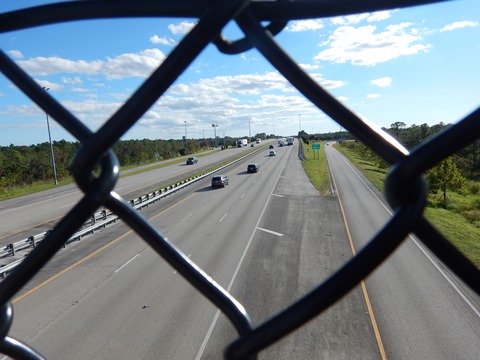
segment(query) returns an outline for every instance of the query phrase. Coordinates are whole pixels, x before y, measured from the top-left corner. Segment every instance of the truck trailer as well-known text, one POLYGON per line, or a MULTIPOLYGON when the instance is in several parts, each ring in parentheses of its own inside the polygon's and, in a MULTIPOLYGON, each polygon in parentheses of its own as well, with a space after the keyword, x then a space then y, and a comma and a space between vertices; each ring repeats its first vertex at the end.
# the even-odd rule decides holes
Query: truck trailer
POLYGON ((247 146, 248 144, 248 139, 241 139, 237 140, 237 147, 247 146))

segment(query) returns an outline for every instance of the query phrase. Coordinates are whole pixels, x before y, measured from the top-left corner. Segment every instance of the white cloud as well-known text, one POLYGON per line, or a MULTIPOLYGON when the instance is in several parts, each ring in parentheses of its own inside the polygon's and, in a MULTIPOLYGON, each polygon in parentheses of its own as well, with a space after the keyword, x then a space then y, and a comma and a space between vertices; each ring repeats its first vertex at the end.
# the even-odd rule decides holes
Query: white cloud
POLYGON ((275 72, 271 72, 263 74, 246 74, 234 76, 219 76, 211 78, 206 78, 202 79, 196 83, 189 85, 185 84, 175 85, 169 90, 175 94, 194 94, 207 93, 211 95, 218 94, 258 95, 264 91, 277 91, 288 92, 293 91, 293 87, 282 76, 275 72))
POLYGON ((302 69, 307 70, 314 70, 319 68, 320 66, 317 64, 298 64, 302 69))
POLYGON ((467 27, 475 27, 479 24, 477 22, 471 21, 457 21, 459 22, 454 22, 450 24, 446 25, 441 29, 440 28, 440 32, 450 31, 467 27))
POLYGON ((372 99, 380 97, 380 94, 370 93, 372 94, 367 94, 367 98, 372 99))
POLYGON ((10 56, 16 59, 22 59, 24 57, 22 52, 18 50, 11 50, 7 52, 10 56))
POLYGON ((62 82, 66 84, 76 85, 78 84, 82 84, 83 82, 83 80, 79 77, 67 78, 69 77, 62 77, 62 82))
POLYGON ((381 87, 387 87, 391 86, 392 80, 392 78, 388 77, 384 77, 376 79, 370 81, 372 84, 381 87))
POLYGON ((324 28, 324 26, 322 22, 322 20, 314 19, 316 20, 310 19, 312 20, 301 20, 293 21, 287 26, 286 30, 290 32, 301 32, 305 31, 318 30, 324 28))
POLYGON ((377 32, 377 27, 373 25, 362 26, 357 28, 352 26, 341 26, 335 30, 324 44, 330 47, 322 51, 314 57, 314 60, 321 61, 329 61, 337 63, 345 63, 349 62, 354 65, 367 66, 372 66, 382 62, 386 62, 401 56, 412 55, 428 51, 431 45, 418 43, 423 40, 421 36, 412 34, 410 23, 402 23, 400 24, 387 26, 383 32, 377 32))
POLYGON ((388 19, 391 15, 389 14, 392 12, 388 11, 379 11, 373 13, 369 16, 368 16, 366 20, 369 22, 380 21, 388 19))
POLYGON ((355 25, 365 20, 369 22, 380 21, 388 19, 391 15, 390 16, 391 11, 385 10, 386 11, 381 11, 370 13, 365 13, 352 15, 335 17, 330 20, 331 24, 336 25, 355 25))
POLYGON ((340 80, 322 80, 321 83, 321 85, 328 89, 340 88, 341 87, 345 86, 345 82, 340 80))
POLYGON ((145 77, 161 64, 165 58, 164 53, 157 49, 147 49, 137 53, 130 53, 124 54, 112 59, 109 58, 107 62, 103 65, 102 70, 103 75, 108 79, 121 79, 127 77, 145 77))
POLYGON ((170 38, 162 37, 157 36, 159 35, 154 35, 149 39, 151 43, 156 44, 158 44, 170 46, 174 46, 176 43, 176 41, 170 38))
POLYGON ((36 82, 42 87, 46 88, 50 91, 57 91, 63 89, 64 87, 63 85, 59 84, 49 81, 41 79, 35 79, 36 82))
POLYGON ((364 14, 351 15, 347 16, 335 17, 330 20, 333 25, 346 25, 357 24, 363 20, 367 19, 370 15, 369 13, 362 13, 364 14))
POLYGON ((82 88, 76 87, 78 88, 74 88, 70 89, 72 92, 83 93, 90 92, 91 90, 86 88, 82 88))
POLYGON ((38 57, 27 60, 21 60, 17 62, 21 67, 32 75, 37 75, 46 76, 61 73, 65 73, 89 75, 102 75, 109 79, 120 79, 130 77, 145 77, 165 59, 165 54, 161 51, 157 49, 146 49, 138 53, 126 53, 114 58, 109 58, 105 61, 99 60, 90 61, 78 60, 71 60, 58 57, 38 57))
POLYGON ((176 35, 180 34, 183 35, 188 33, 196 24, 195 22, 182 21, 182 22, 176 24, 172 24, 168 25, 168 29, 174 34, 176 35))

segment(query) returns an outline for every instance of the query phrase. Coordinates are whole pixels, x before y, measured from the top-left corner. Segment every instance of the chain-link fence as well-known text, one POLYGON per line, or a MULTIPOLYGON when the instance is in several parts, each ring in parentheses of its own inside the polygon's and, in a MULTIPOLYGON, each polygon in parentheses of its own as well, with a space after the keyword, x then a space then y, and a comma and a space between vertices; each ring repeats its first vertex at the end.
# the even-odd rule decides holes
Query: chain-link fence
POLYGON ((90 0, 52 4, 0 14, 0 31, 4 33, 51 24, 84 19, 150 17, 198 17, 198 22, 162 63, 143 83, 114 115, 110 117, 98 131, 93 132, 44 90, 4 52, 0 50, 0 70, 12 83, 83 144, 72 165, 75 180, 85 195, 22 264, 0 284, 1 321, 0 352, 14 358, 33 359, 42 358, 29 346, 8 336, 12 320, 12 297, 43 267, 86 220, 101 206, 111 209, 200 292, 224 313, 238 331, 238 339, 229 345, 224 355, 230 359, 253 358, 263 349, 320 314, 358 284, 401 244, 409 233, 414 233, 437 257, 478 294, 480 290, 479 271, 439 232, 422 216, 427 194, 424 173, 439 162, 480 137, 480 108, 426 142, 409 152, 385 133, 372 128, 342 104, 303 71, 276 42, 274 37, 286 27, 288 20, 309 19, 376 11, 439 2, 434 0, 396 0, 384 1, 362 0, 274 1, 220 0, 216 1, 176 0, 155 1, 151 0, 122 1, 90 0), (373 237, 367 246, 333 275, 307 295, 271 319, 257 327, 253 327, 248 315, 231 295, 215 283, 187 257, 180 252, 128 204, 112 192, 118 177, 118 162, 111 149, 115 142, 133 126, 166 91, 207 45, 213 43, 223 54, 237 54, 255 48, 296 88, 317 107, 393 166, 386 184, 386 196, 395 213, 385 226, 373 237), (246 37, 235 41, 228 41, 221 34, 222 28, 231 21, 235 21, 246 37), (93 175, 98 166, 101 170, 99 176, 93 175))

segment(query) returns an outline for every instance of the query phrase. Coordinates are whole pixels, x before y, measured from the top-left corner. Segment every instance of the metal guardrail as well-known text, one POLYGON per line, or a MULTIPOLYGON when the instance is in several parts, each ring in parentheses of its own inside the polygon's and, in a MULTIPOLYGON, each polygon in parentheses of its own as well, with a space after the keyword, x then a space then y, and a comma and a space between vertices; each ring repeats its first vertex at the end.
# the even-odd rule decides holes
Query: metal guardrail
POLYGON ((301 161, 303 161, 307 160, 306 155, 305 157, 303 146, 303 141, 301 137, 297 138, 298 146, 298 156, 301 161))
MULTIPOLYGON (((159 190, 137 197, 128 202, 134 209, 139 210, 152 204, 158 201, 162 198, 166 197, 204 178, 246 158, 261 150, 258 149, 215 169, 200 175, 183 180, 159 190)), ((66 241, 65 246, 70 243, 76 241, 87 235, 92 234, 99 229, 104 228, 108 225, 117 221, 119 217, 109 210, 103 210, 93 214, 90 219, 82 225, 82 229, 78 231, 66 241)), ((11 256, 15 256, 18 251, 25 250, 36 247, 40 242, 44 240, 51 230, 50 230, 28 237, 17 242, 12 243, 0 248, 0 258, 11 256)), ((23 259, 17 259, 10 263, 0 266, 0 278, 4 279, 16 266, 20 265, 23 259)))
POLYGON ((423 215, 427 193, 423 173, 480 137, 480 108, 476 109, 453 125, 418 146, 411 153, 385 132, 364 121, 346 107, 303 70, 275 41, 275 36, 284 30, 289 20, 311 19, 377 11, 438 2, 442 0, 287 0, 208 0, 142 0, 130 1, 90 0, 64 2, 41 6, 28 7, 15 11, 0 14, 0 33, 5 34, 13 31, 76 20, 108 18, 175 17, 198 17, 198 22, 165 59, 110 118, 95 133, 44 90, 4 52, 0 49, 0 70, 7 79, 77 139, 81 145, 72 165, 74 179, 85 195, 28 256, 0 284, 0 352, 15 359, 42 359, 41 355, 30 346, 8 336, 13 320, 12 299, 55 254, 95 211, 103 207, 108 208, 127 224, 159 255, 226 316, 238 333, 238 337, 223 350, 227 359, 253 359, 264 349, 322 313, 370 274, 412 233, 447 267, 475 292, 480 295, 480 271, 459 252, 423 215), (386 197, 394 211, 393 216, 372 238, 366 246, 332 275, 290 306, 261 324, 254 325, 242 305, 179 250, 113 190, 118 179, 118 162, 112 147, 164 94, 200 53, 210 44, 215 45, 219 52, 227 55, 240 54, 254 48, 288 81, 315 106, 370 148, 392 167, 385 186, 386 197), (224 27, 233 20, 246 37, 230 42, 221 34, 224 27), (92 176, 99 167, 100 176, 92 176))

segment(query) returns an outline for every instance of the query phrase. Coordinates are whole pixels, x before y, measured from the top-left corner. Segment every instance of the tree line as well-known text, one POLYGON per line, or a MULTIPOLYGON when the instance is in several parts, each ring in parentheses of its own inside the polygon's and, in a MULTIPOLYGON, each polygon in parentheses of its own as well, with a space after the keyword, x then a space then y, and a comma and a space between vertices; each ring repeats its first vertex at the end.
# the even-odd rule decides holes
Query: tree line
MULTIPOLYGON (((159 139, 155 140, 146 139, 140 140, 120 140, 112 147, 121 166, 133 166, 157 162, 200 152, 204 150, 216 147, 225 148, 236 146, 236 138, 229 137, 179 140, 172 139, 168 140, 159 139)), ((49 143, 45 142, 36 145, 24 146, 0 146, 0 193, 4 193, 15 187, 22 187, 34 184, 34 183, 52 181, 54 176, 49 143)), ((80 142, 68 142, 64 140, 52 142, 57 179, 60 181, 71 177, 71 164, 80 146, 80 142)), ((255 138, 265 139, 273 135, 268 136, 261 132, 249 140, 253 142, 255 138)))
MULTIPOLYGON (((460 193, 465 190, 465 186, 468 180, 477 183, 480 179, 480 139, 466 146, 455 154, 443 160, 438 164, 427 172, 427 178, 430 193, 440 193, 442 196, 442 206, 446 208, 447 200, 447 190, 460 193)), ((390 128, 381 128, 394 137, 410 151, 422 143, 429 140, 439 132, 452 125, 441 123, 431 126, 427 124, 407 126, 402 122, 395 122, 390 125, 390 128)), ((317 134, 311 134, 301 131, 299 135, 306 143, 313 141, 328 141, 335 140, 340 142, 354 151, 364 158, 373 162, 381 168, 388 168, 389 164, 365 145, 358 141, 347 141, 356 139, 353 135, 345 131, 341 131, 333 133, 317 134)), ((473 186, 472 189, 478 189, 478 186, 473 186)))
MULTIPOLYGON (((20 187, 43 181, 49 181, 53 179, 53 169, 50 152, 50 144, 46 142, 35 145, 25 146, 17 146, 13 145, 0 147, 0 192, 4 192, 14 187, 20 187)), ((192 140, 154 140, 145 139, 141 140, 121 140, 116 143, 113 148, 121 166, 132 166, 170 159, 198 152, 216 145, 223 146, 223 140, 217 139, 217 143, 212 139, 192 140)), ((60 180, 71 177, 71 164, 80 146, 80 142, 68 142, 64 140, 52 141, 57 178, 60 180)))

